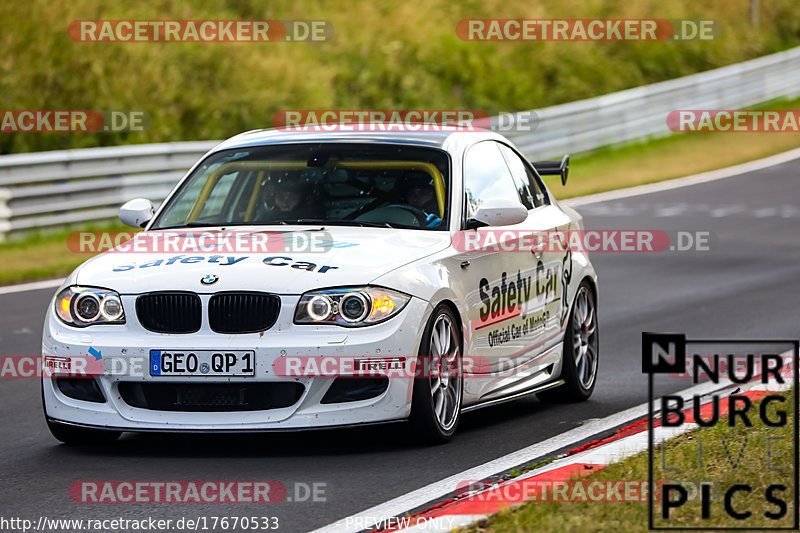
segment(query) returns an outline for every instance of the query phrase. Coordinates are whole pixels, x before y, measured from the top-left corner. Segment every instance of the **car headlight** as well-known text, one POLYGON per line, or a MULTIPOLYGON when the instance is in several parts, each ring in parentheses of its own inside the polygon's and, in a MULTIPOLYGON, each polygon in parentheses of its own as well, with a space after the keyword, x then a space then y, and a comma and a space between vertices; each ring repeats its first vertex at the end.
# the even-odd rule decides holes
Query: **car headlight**
POLYGON ((58 294, 55 301, 55 313, 65 323, 72 326, 81 327, 97 324, 125 324, 125 319, 123 306, 118 293, 111 290, 89 287, 69 286, 58 294))
POLYGON ((356 287, 315 291, 306 293, 301 298, 295 313, 295 324, 335 324, 348 327, 364 326, 374 324, 387 319, 401 311, 410 300, 410 296, 388 289, 377 287, 356 287))

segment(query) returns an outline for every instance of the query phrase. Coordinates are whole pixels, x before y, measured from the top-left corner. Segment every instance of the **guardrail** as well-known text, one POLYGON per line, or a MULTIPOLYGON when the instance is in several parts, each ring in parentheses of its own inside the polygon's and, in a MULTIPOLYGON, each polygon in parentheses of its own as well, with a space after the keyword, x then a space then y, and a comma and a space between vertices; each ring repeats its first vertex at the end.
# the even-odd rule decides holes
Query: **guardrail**
POLYGON ((535 110, 540 122, 534 132, 505 133, 529 159, 545 159, 569 153, 578 153, 601 147, 649 137, 670 134, 666 119, 671 111, 681 109, 738 109, 748 107, 779 98, 794 98, 800 95, 800 46, 786 51, 688 76, 587 99, 535 110))
POLYGON ((189 168, 218 142, 191 142, 150 144, 9 155, 0 157, 0 241, 10 232, 104 220, 116 217, 120 205, 131 198, 143 197, 160 202, 189 168))
MULTIPOLYGON (((121 204, 134 197, 145 197, 159 203, 193 163, 219 141, 204 141, 138 145, 70 150, 0 156, 0 241, 13 232, 111 219, 115 217, 121 204)), ((678 109, 737 109, 784 97, 800 96, 800 46, 783 52, 693 75, 583 100, 536 110, 540 121, 533 132, 505 132, 531 160, 579 152, 642 138, 670 133, 665 120, 669 112, 678 109)))

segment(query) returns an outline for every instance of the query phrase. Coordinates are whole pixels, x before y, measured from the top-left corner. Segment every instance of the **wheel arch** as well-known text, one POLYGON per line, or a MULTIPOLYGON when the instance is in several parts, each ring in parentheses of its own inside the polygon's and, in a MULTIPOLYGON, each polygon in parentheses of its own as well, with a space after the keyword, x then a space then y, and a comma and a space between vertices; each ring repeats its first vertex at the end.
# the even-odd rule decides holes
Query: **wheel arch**
POLYGON ((462 354, 463 358, 463 353, 464 345, 466 341, 464 329, 465 326, 460 312, 457 305, 451 299, 445 298, 433 305, 433 310, 441 305, 447 306, 453 313, 458 322, 460 331, 459 332, 461 342, 462 354))
POLYGON ((587 274, 581 280, 581 284, 583 281, 587 281, 590 287, 595 303, 596 307, 598 303, 598 292, 597 283, 595 278, 587 274))

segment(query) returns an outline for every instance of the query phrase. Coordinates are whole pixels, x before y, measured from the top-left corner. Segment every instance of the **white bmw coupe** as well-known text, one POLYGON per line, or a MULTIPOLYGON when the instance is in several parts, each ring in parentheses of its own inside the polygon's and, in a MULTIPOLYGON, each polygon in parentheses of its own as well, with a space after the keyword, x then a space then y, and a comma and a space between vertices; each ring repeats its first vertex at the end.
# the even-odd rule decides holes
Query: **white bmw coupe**
POLYGON ((127 243, 88 260, 67 278, 48 308, 44 326, 42 395, 47 422, 54 437, 68 444, 114 440, 123 432, 213 432, 282 431, 404 421, 426 442, 445 442, 455 434, 462 413, 535 393, 544 401, 581 401, 593 394, 598 370, 597 288, 595 273, 587 255, 559 237, 582 229, 580 215, 555 201, 540 175, 559 174, 565 182, 569 161, 529 163, 507 139, 492 132, 291 132, 270 130, 244 133, 221 143, 195 165, 156 210, 148 199, 131 200, 120 209, 120 220, 143 230, 127 243))

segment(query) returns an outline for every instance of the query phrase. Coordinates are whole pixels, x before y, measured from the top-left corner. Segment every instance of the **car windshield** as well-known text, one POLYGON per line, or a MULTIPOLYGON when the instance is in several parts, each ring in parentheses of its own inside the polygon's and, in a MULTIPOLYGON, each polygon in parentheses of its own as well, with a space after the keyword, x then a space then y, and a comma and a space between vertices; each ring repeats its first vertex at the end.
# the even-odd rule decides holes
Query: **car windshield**
POLYGON ((448 228, 449 160, 445 152, 436 149, 376 144, 315 144, 279 145, 222 151, 211 155, 196 169, 164 207, 151 229, 211 226, 295 224, 346 225, 441 230, 448 228))

